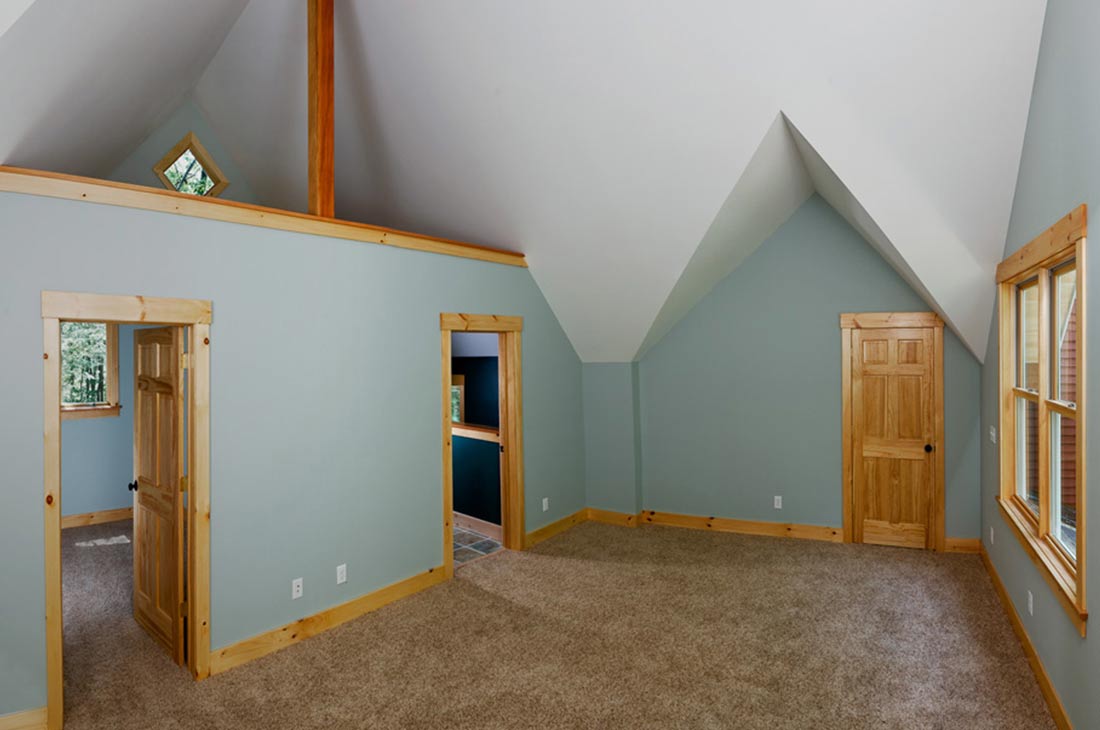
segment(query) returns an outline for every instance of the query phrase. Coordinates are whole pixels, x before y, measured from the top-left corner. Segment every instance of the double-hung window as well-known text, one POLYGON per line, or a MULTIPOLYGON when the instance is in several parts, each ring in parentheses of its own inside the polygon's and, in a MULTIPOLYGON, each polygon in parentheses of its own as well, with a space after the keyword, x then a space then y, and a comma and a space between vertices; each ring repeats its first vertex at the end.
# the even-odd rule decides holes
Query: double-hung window
POLYGON ((82 322, 62 322, 61 327, 61 410, 63 419, 117 416, 120 410, 118 388, 118 326, 113 324, 82 322))
POLYGON ((1084 332, 1084 294, 1086 210, 1082 205, 998 266, 999 293, 1001 474, 1000 505, 1010 527, 1041 571, 1083 636, 1087 617, 1085 597, 1085 555, 1084 332))

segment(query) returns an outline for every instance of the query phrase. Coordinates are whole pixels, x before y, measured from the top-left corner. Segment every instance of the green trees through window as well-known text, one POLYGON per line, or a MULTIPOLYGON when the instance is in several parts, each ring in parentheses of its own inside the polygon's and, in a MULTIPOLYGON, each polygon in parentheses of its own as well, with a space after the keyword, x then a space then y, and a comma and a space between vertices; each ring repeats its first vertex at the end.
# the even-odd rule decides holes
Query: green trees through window
POLYGON ((215 183, 191 150, 187 149, 164 173, 177 191, 200 196, 204 196, 214 187, 215 183))
POLYGON ((99 323, 63 322, 61 326, 61 350, 62 358, 61 369, 62 403, 66 405, 91 405, 105 403, 107 399, 107 325, 99 323))

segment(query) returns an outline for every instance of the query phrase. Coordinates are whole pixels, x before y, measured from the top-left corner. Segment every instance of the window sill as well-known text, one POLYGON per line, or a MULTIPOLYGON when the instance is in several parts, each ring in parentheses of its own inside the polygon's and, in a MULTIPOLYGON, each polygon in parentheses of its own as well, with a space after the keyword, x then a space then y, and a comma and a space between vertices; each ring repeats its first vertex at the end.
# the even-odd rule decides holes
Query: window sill
POLYGON ((1081 608, 1077 593, 1078 589, 1076 572, 1066 562, 1056 548, 1036 535, 1032 517, 1013 501, 999 498, 998 502, 1005 519, 1031 559, 1051 587, 1055 595, 1082 637, 1086 636, 1088 612, 1081 608))
POLYGON ((118 404, 112 405, 79 406, 65 406, 61 408, 61 421, 93 418, 118 417, 122 406, 118 404))

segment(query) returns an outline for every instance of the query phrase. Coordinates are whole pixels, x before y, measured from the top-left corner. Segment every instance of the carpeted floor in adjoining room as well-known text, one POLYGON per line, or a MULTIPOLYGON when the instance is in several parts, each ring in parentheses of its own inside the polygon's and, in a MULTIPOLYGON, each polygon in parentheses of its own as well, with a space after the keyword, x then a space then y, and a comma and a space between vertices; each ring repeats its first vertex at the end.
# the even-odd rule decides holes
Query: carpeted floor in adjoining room
POLYGON ((740 730, 978 729, 1053 729, 1042 695, 978 557, 647 527, 632 529, 585 523, 524 553, 502 551, 459 568, 455 580, 369 614, 324 634, 204 682, 194 683, 130 620, 130 544, 75 548, 73 543, 128 533, 127 523, 64 530, 66 622, 66 709, 68 730, 102 729, 457 728, 736 728, 740 730))

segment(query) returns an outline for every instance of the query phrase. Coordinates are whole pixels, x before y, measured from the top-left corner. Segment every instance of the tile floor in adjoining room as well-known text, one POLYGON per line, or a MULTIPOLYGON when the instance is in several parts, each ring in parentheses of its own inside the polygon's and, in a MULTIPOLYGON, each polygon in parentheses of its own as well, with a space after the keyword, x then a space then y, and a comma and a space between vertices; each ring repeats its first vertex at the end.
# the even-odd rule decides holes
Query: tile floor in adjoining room
POLYGON ((502 546, 498 541, 474 531, 456 526, 454 530, 453 540, 454 558, 456 565, 460 565, 500 550, 502 546))

